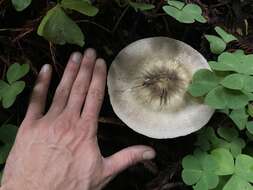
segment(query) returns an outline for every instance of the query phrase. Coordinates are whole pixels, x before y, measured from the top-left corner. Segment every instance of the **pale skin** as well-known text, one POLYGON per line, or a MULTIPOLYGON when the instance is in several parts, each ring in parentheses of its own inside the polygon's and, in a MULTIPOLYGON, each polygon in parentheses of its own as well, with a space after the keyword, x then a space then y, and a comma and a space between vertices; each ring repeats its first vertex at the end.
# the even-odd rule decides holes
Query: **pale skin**
POLYGON ((103 157, 98 146, 97 137, 98 118, 103 100, 106 81, 106 65, 104 60, 96 57, 96 52, 92 49, 87 49, 84 54, 76 52, 71 55, 61 80, 57 88, 51 105, 48 111, 44 112, 48 89, 52 75, 52 70, 51 66, 47 64, 43 66, 38 76, 37 81, 33 90, 29 106, 25 117, 19 129, 15 143, 7 160, 3 176, 1 190, 100 190, 114 177, 120 172, 130 166, 144 160, 153 159, 155 156, 155 152, 151 147, 140 145, 129 147, 120 151, 109 157, 103 157))

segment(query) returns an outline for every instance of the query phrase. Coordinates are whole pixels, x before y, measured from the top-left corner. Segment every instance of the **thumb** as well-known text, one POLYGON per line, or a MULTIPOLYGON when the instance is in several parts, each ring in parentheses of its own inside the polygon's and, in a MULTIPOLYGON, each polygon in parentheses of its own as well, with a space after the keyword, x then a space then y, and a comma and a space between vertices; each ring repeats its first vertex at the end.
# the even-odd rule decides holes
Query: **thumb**
POLYGON ((106 174, 105 175, 109 177, 109 176, 113 176, 117 175, 117 174, 130 166, 135 164, 141 161, 146 160, 153 159, 155 156, 155 152, 152 148, 147 146, 138 145, 136 146, 129 147, 124 149, 105 159, 105 170, 106 174))

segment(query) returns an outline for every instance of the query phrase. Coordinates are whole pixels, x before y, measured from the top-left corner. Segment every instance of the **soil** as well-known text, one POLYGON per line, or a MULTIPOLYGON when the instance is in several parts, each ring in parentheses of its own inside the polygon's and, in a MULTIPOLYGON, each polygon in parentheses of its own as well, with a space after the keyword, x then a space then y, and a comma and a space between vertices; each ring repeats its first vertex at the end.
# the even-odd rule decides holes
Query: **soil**
MULTIPOLYGON (((52 99, 54 91, 60 79, 69 55, 74 51, 83 51, 88 47, 92 47, 96 49, 99 56, 104 58, 107 62, 108 67, 119 51, 133 41, 147 37, 158 36, 165 36, 184 41, 200 52, 208 59, 216 58, 210 53, 207 41, 203 37, 206 33, 210 34, 214 33, 213 28, 218 25, 231 32, 239 38, 239 42, 230 44, 229 51, 239 47, 243 49, 249 53, 253 53, 253 35, 252 31, 253 9, 253 0, 186 0, 186 2, 191 2, 199 4, 204 11, 205 18, 208 18, 208 23, 204 24, 197 23, 191 24, 182 24, 164 13, 161 8, 166 2, 162 0, 141 0, 138 2, 149 2, 155 4, 156 8, 152 11, 148 12, 137 12, 129 6, 120 7, 112 0, 94 0, 92 1, 100 10, 99 14, 93 18, 89 18, 74 12, 69 15, 78 23, 85 35, 86 43, 83 48, 73 45, 65 45, 61 46, 52 44, 37 35, 36 30, 41 19, 48 9, 54 5, 54 1, 46 0, 34 1, 30 7, 22 12, 16 12, 9 1, 5 0, 0 0, 0 77, 4 79, 7 67, 14 62, 29 62, 32 69, 25 79, 27 86, 25 90, 18 98, 15 104, 9 109, 4 109, 0 108, 0 124, 7 120, 11 123, 19 125, 24 117, 29 99, 29 95, 31 91, 38 72, 43 64, 48 63, 52 64, 54 68, 53 80, 49 91, 48 104, 49 106, 52 99)), ((99 142, 103 155, 107 156, 127 146, 138 144, 145 144, 154 147, 158 155, 155 160, 141 163, 126 170, 116 177, 105 189, 110 190, 118 189, 123 190, 186 190, 191 188, 184 185, 181 178, 181 161, 184 156, 192 152, 194 148, 195 134, 180 138, 165 140, 159 140, 148 138, 134 132, 127 127, 117 118, 112 110, 107 93, 103 106, 100 119, 98 136, 99 142)), ((222 114, 216 114, 208 125, 215 125, 224 121, 222 114)))

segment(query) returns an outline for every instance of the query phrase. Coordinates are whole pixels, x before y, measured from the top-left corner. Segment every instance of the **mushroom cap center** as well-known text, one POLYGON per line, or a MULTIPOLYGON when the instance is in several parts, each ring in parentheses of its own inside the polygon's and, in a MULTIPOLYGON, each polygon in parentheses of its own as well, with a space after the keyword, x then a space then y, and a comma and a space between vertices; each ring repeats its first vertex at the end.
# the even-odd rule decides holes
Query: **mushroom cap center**
POLYGON ((145 71, 141 73, 141 75, 137 81, 136 79, 136 86, 139 87, 134 90, 135 96, 139 101, 141 103, 147 106, 152 109, 157 110, 164 110, 164 109, 172 111, 179 109, 185 104, 187 93, 186 95, 187 88, 192 76, 188 69, 184 65, 177 62, 170 62, 163 64, 148 64, 151 65, 147 68, 145 68, 145 71))

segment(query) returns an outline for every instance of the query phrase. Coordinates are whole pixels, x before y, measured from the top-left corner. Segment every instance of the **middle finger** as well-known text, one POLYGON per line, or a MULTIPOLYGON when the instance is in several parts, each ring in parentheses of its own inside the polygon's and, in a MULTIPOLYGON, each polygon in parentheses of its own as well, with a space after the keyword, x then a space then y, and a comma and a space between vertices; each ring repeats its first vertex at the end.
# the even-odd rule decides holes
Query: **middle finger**
POLYGON ((80 114, 87 92, 88 91, 95 63, 96 58, 96 54, 95 50, 91 49, 87 49, 84 54, 83 58, 78 74, 72 87, 66 109, 69 109, 71 113, 76 114, 80 114))

